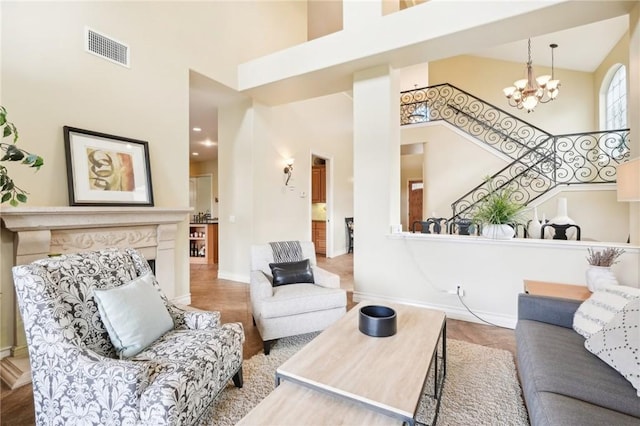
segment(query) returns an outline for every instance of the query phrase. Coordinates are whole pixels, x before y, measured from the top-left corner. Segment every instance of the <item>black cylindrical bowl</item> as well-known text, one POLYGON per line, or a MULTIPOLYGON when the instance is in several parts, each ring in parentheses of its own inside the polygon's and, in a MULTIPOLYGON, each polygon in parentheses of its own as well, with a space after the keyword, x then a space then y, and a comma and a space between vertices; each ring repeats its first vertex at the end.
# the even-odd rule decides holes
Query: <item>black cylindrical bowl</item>
POLYGON ((366 335, 374 337, 386 337, 394 335, 397 330, 397 318, 395 310, 389 307, 374 305, 361 307, 359 318, 359 330, 366 335))

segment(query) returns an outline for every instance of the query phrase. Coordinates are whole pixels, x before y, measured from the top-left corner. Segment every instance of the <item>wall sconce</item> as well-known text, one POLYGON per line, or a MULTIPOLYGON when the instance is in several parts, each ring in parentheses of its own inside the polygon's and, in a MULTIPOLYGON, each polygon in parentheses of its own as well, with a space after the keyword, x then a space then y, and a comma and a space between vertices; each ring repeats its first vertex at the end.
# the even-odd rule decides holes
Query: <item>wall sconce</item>
POLYGON ((293 169, 293 167, 294 159, 292 158, 288 159, 286 164, 287 164, 284 168, 284 173, 287 177, 286 176, 285 186, 287 186, 291 177, 293 169))

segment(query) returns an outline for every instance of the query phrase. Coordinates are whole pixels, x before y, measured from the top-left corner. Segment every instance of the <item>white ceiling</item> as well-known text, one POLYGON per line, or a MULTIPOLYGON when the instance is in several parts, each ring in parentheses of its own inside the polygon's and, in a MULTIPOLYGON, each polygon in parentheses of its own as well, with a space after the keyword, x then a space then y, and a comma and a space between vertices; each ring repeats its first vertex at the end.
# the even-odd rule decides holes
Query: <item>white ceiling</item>
POLYGON ((214 81, 194 71, 190 71, 189 112, 190 138, 190 150, 191 160, 196 162, 213 160, 217 158, 218 124, 218 107, 246 98, 245 96, 230 88, 214 81), (193 131, 196 126, 201 131, 193 131))
MULTIPOLYGON (((618 17, 574 28, 535 37, 531 39, 532 47, 532 61, 534 65, 551 67, 551 50, 549 45, 553 43, 558 45, 554 52, 554 62, 556 68, 560 68, 586 72, 593 72, 626 32, 628 28, 628 16, 624 15, 618 17)), ((527 39, 490 48, 468 53, 478 56, 509 61, 527 63, 527 39)))
MULTIPOLYGON (((628 16, 624 15, 618 17, 558 32, 533 37, 531 41, 532 45, 532 61, 534 65, 551 67, 551 50, 549 46, 552 42, 559 45, 554 52, 554 67, 587 72, 593 72, 626 32, 628 28, 628 16)), ((191 157, 192 161, 209 161, 217 158, 218 122, 217 113, 218 107, 243 96, 232 89, 217 83, 198 73, 190 72, 190 152, 200 154, 191 157), (201 132, 192 131, 193 127, 201 127, 201 132)), ((491 48, 466 52, 467 54, 525 64, 527 60, 527 40, 525 39, 491 48)))

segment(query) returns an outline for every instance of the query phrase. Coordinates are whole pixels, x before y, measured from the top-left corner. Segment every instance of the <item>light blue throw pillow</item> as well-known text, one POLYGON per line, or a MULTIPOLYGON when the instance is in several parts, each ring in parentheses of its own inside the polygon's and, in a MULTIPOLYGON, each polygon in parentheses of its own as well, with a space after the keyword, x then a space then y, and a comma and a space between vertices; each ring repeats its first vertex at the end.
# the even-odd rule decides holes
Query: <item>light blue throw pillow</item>
POLYGON ((124 285, 115 288, 95 290, 94 294, 102 320, 113 344, 120 357, 131 357, 140 352, 165 333, 174 327, 173 321, 158 291, 153 284, 155 278, 152 273, 147 273, 124 285))

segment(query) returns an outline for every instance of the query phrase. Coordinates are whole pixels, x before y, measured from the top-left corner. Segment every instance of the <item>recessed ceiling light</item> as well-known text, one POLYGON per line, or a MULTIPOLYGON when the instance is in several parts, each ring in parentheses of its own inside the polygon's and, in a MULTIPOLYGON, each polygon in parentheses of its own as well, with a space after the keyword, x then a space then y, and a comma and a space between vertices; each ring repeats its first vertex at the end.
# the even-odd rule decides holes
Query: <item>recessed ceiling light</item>
POLYGON ((200 142, 200 144, 205 146, 207 147, 211 147, 217 145, 217 142, 213 142, 213 141, 207 139, 207 140, 200 142))
POLYGON ((197 156, 200 154, 197 152, 193 152, 192 154, 193 156, 197 156))
POLYGON ((202 129, 199 127, 193 127, 192 130, 196 132, 200 132, 202 129))

